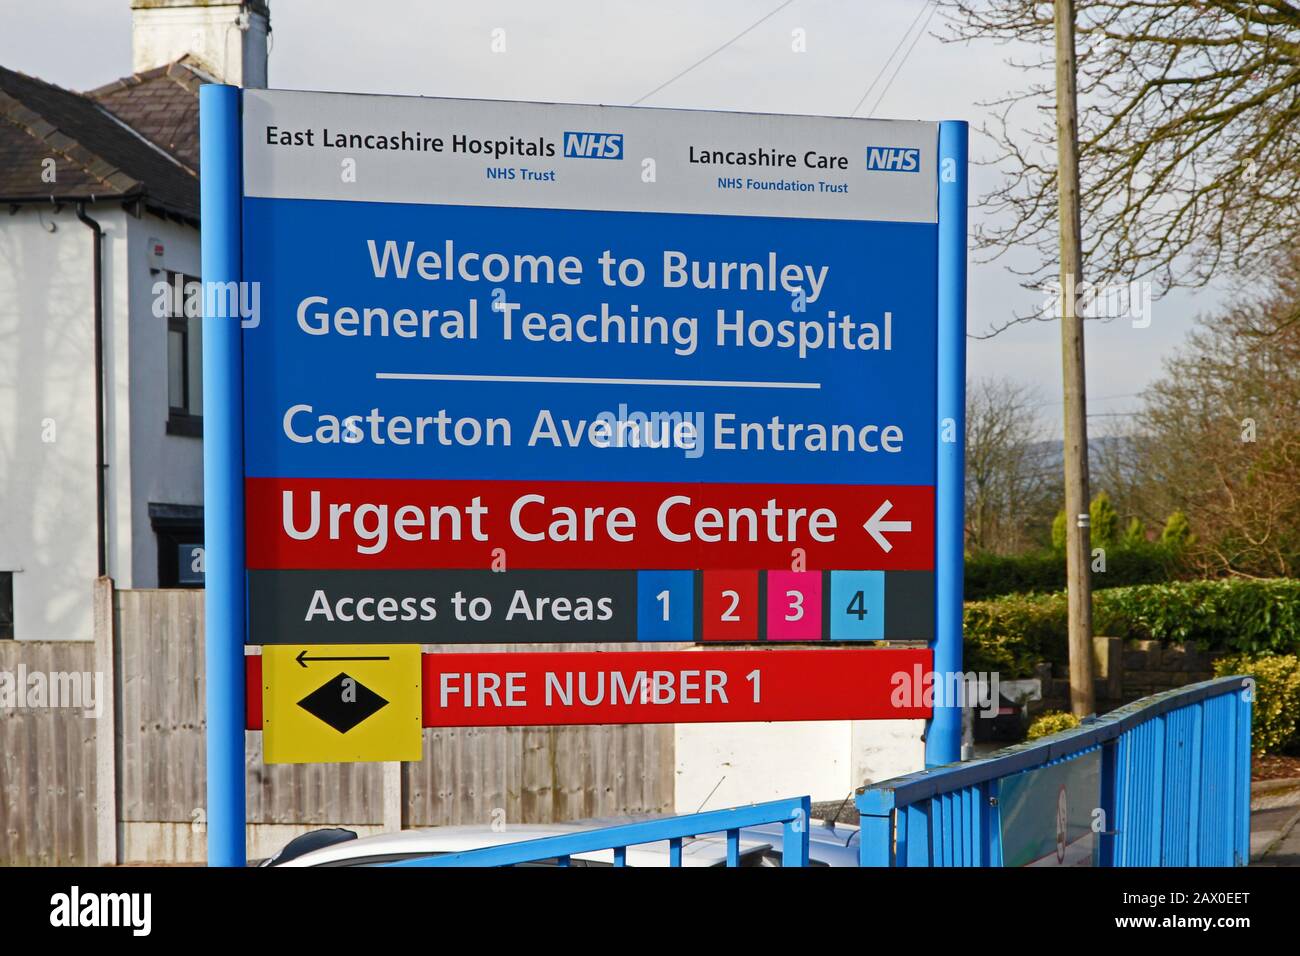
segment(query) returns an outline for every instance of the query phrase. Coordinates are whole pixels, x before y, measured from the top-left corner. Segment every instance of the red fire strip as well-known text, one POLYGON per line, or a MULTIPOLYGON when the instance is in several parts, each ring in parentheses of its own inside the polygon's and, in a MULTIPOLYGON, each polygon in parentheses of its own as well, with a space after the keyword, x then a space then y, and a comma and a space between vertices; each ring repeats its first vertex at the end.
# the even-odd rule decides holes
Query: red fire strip
MULTIPOLYGON (((933 655, 924 648, 732 649, 703 651, 455 653, 422 655, 423 726, 524 726, 916 718, 932 716, 926 691, 933 655)), ((260 655, 246 657, 247 690, 246 725, 250 731, 262 728, 262 672, 260 655)))

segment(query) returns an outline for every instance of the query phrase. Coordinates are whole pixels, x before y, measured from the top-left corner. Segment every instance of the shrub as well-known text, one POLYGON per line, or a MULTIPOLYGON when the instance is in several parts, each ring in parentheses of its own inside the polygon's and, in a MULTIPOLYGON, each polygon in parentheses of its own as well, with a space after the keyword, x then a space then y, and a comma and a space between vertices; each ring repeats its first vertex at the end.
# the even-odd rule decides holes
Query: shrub
POLYGON ((1179 509, 1170 514, 1161 533, 1160 540, 1163 545, 1178 548, 1184 548, 1193 542, 1194 538, 1190 531, 1190 525, 1185 513, 1179 509))
POLYGON ((1300 650, 1300 579, 1227 579, 1221 580, 1179 582, 1099 591, 1094 594, 1094 618, 1103 622, 1095 627, 1096 633, 1138 639, 1151 639, 1175 643, 1192 643, 1203 651, 1224 651, 1250 655, 1295 653, 1300 650))
MULTIPOLYGON (((1150 639, 1176 643, 1190 642, 1203 651, 1254 655, 1300 653, 1300 579, 1259 580, 1233 579, 1218 581, 1192 581, 1109 589, 1093 592, 1094 633, 1130 639, 1150 639)), ((1036 663, 1067 663, 1067 603, 1065 591, 1047 594, 1016 594, 985 601, 969 601, 964 608, 965 655, 967 669, 998 671, 1005 680, 1031 676, 1036 663)))
POLYGON ((1252 657, 1247 654, 1219 659, 1215 664, 1215 675, 1245 674, 1254 678, 1252 713, 1252 750, 1259 754, 1277 753, 1296 747, 1300 742, 1300 657, 1289 655, 1252 657))
POLYGON ((1103 491, 1093 499, 1090 505, 1090 527, 1089 540, 1092 547, 1113 547, 1118 543, 1120 535, 1120 517, 1113 505, 1108 494, 1103 491))
POLYGON ((1027 739, 1032 740, 1044 737, 1079 726, 1079 719, 1071 713, 1059 711, 1046 711, 1037 717, 1030 723, 1027 733, 1027 739))
POLYGON ((1064 661, 1066 657, 1066 596, 1064 591, 1050 594, 1015 594, 988 601, 966 603, 964 610, 965 669, 999 673, 1004 680, 1032 676, 1034 666, 1043 661, 1064 661))
POLYGON ((1067 518, 1064 509, 1061 509, 1054 518, 1051 528, 1051 542, 1053 550, 1063 553, 1066 547, 1067 541, 1067 518))

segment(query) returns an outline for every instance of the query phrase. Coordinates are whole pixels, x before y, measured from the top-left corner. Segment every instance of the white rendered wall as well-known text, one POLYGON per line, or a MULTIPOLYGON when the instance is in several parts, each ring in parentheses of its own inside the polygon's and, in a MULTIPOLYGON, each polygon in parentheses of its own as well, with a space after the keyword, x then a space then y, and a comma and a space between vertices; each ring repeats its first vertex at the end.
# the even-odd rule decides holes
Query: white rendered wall
POLYGON ((247 87, 264 88, 267 84, 268 22, 259 13, 247 17, 247 29, 241 30, 237 24, 242 7, 239 3, 195 4, 133 9, 133 71, 139 73, 174 62, 187 54, 199 56, 224 82, 247 87))
POLYGON ((883 721, 757 722, 722 724, 678 724, 675 728, 675 809, 680 813, 722 808, 807 794, 815 801, 841 800, 861 785, 924 769, 923 720, 887 720, 883 721))
POLYGON ((15 637, 36 640, 92 639, 92 585, 96 572, 96 516, 92 278, 92 234, 69 210, 23 207, 16 213, 0 210, 0 570, 14 571, 15 637))
MULTIPOLYGON (((57 213, 49 208, 22 207, 17 213, 0 212, 0 571, 15 571, 15 637, 24 640, 90 640, 92 636, 92 584, 96 574, 96 515, 92 234, 67 207, 57 213)), ((162 276, 150 272, 147 245, 151 237, 164 241, 164 267, 198 276, 199 230, 148 215, 136 220, 114 205, 91 204, 86 211, 104 230, 103 259, 107 568, 119 587, 157 587, 157 542, 149 520, 148 503, 202 505, 202 439, 167 434, 166 320, 153 316, 153 283, 162 276)))

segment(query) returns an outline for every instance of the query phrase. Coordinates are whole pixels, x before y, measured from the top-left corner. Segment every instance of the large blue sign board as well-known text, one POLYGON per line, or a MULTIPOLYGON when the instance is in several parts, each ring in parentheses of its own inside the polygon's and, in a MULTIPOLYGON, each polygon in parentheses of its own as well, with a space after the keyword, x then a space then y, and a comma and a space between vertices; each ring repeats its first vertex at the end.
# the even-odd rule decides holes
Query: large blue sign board
MULTIPOLYGON (((225 731, 243 696, 234 686, 244 643, 557 641, 926 642, 939 672, 960 669, 961 437, 963 433, 966 126, 950 124, 209 88, 203 94, 204 280, 238 292, 241 323, 205 322, 211 857, 235 860, 236 744, 225 731)), ((926 744, 932 763, 956 759, 959 713, 945 701, 936 706, 926 744)))

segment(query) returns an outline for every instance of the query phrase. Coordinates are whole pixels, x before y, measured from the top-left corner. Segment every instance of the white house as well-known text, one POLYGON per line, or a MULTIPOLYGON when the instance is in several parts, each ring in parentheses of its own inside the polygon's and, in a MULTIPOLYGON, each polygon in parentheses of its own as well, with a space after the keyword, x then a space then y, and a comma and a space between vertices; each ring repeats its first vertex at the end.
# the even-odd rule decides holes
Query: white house
POLYGON ((98 575, 109 575, 121 587, 195 586, 202 580, 192 557, 202 542, 202 422, 199 320, 155 314, 158 282, 199 278, 198 87, 212 81, 265 86, 270 16, 267 1, 133 0, 133 74, 87 92, 75 93, 0 66, 0 639, 39 640, 92 638, 92 584, 98 575))

